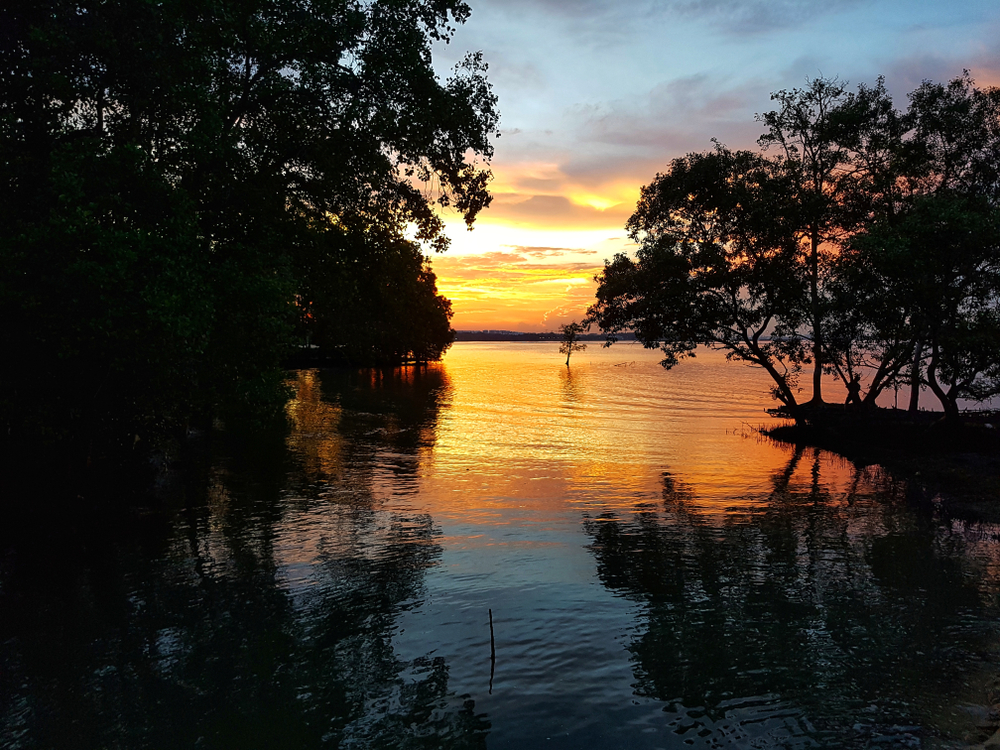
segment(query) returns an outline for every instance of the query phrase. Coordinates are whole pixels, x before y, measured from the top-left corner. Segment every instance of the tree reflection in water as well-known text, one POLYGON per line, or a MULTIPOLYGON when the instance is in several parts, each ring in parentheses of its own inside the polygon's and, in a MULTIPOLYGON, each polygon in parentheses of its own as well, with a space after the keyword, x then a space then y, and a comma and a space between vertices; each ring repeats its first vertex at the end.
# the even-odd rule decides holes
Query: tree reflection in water
POLYGON ((431 516, 381 501, 395 492, 406 494, 407 482, 433 438, 439 406, 449 387, 443 372, 430 368, 380 373, 298 372, 287 436, 264 436, 236 449, 219 435, 202 482, 190 481, 175 508, 116 526, 60 534, 58 544, 42 535, 17 545, 0 570, 0 656, 4 747, 216 747, 484 747, 489 724, 466 697, 449 692, 446 661, 430 656, 403 662, 391 648, 397 615, 420 601, 424 572, 441 554, 431 516), (384 379, 379 389, 354 388, 357 378, 384 379))
POLYGON ((684 480, 664 473, 662 506, 652 504, 627 519, 611 511, 584 520, 603 584, 643 605, 642 625, 631 643, 636 694, 668 702, 675 733, 709 746, 749 743, 753 746, 798 746, 864 744, 888 727, 904 735, 912 722, 935 734, 948 720, 944 703, 982 702, 968 683, 995 631, 997 578, 972 573, 980 562, 963 527, 916 512, 904 501, 905 488, 877 467, 853 469, 839 488, 823 476, 834 458, 817 450, 799 448, 773 477, 771 493, 737 509, 710 515, 684 480))

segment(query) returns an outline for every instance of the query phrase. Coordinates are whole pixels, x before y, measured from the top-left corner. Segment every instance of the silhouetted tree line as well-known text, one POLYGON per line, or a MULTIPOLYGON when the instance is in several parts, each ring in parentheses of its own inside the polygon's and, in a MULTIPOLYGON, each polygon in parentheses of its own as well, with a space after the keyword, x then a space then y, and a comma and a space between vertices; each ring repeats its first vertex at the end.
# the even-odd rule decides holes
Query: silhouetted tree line
POLYGON ((423 247, 442 250, 448 245, 435 205, 448 206, 471 223, 490 200, 488 163, 499 115, 480 55, 470 54, 442 81, 432 68, 431 45, 449 37, 471 12, 464 0, 394 0, 319 2, 300 0, 195 0, 184 2, 17 0, 0 8, 0 190, 0 346, 5 362, 0 381, 0 423, 6 436, 130 448, 136 441, 174 428, 199 414, 279 408, 284 399, 280 361, 306 335, 321 346, 350 348, 360 358, 386 362, 437 357, 452 340, 449 302, 439 295, 423 247))
MULTIPOLYGON (((561 331, 553 332, 527 332, 458 330, 455 336, 455 341, 475 341, 480 342, 493 341, 516 342, 563 341, 564 335, 561 331)), ((576 338, 582 341, 604 341, 607 337, 602 333, 579 333, 576 338)), ((636 340, 634 335, 628 331, 617 335, 617 340, 628 341, 636 340)))
POLYGON ((618 332, 632 330, 647 347, 661 347, 668 369, 703 345, 724 349, 729 357, 763 367, 773 379, 773 394, 798 420, 823 403, 822 376, 830 373, 846 383, 849 402, 871 406, 885 390, 909 385, 914 412, 920 388, 931 388, 949 417, 958 416, 958 399, 985 400, 1000 390, 1000 89, 976 87, 968 72, 946 84, 926 81, 910 94, 906 111, 896 109, 882 81, 852 91, 835 79, 814 79, 804 88, 772 94, 778 108, 756 117, 765 129, 757 151, 734 151, 716 142, 714 150, 678 157, 644 189, 627 229, 640 246, 634 258, 621 254, 605 264, 591 315, 613 342, 618 332), (811 374, 811 397, 803 403, 799 376, 811 374))

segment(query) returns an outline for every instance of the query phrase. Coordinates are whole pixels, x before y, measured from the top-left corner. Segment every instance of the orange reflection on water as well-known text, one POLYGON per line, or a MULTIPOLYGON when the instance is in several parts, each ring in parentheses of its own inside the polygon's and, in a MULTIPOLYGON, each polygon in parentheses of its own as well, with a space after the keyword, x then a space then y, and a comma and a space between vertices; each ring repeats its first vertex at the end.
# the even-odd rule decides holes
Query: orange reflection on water
MULTIPOLYGON (((592 343, 586 351, 574 354, 567 369, 555 343, 524 344, 460 343, 451 349, 443 362, 452 384, 452 397, 438 420, 434 450, 421 482, 422 495, 434 515, 498 517, 515 508, 538 514, 596 507, 641 508, 662 495, 664 472, 684 480, 700 513, 719 514, 754 505, 774 491, 775 476, 785 472, 795 450, 762 437, 755 428, 772 420, 763 411, 772 406, 766 373, 727 361, 722 354, 707 351, 667 372, 659 364, 659 353, 622 343, 608 349, 592 343)), ((853 478, 852 465, 823 453, 820 472, 797 464, 787 482, 794 487, 818 482, 827 496, 847 493, 853 478)))
POLYGON ((307 589, 351 571, 382 566, 388 558, 415 556, 411 570, 427 564, 424 560, 436 543, 430 517, 421 512, 400 514, 384 501, 414 492, 417 470, 433 443, 434 420, 448 381, 440 367, 387 369, 298 370, 288 381, 295 394, 286 407, 290 425, 287 446, 294 461, 280 519, 273 523, 273 558, 283 584, 305 602, 307 589))
POLYGON ((458 343, 438 365, 391 370, 299 371, 292 381, 297 396, 287 406, 292 428, 288 443, 305 481, 336 502, 402 502, 443 522, 546 528, 574 517, 647 513, 672 493, 690 514, 729 520, 791 498, 837 504, 846 502, 869 486, 851 463, 825 452, 803 452, 763 437, 756 428, 772 421, 764 411, 773 405, 767 375, 706 350, 668 372, 659 365, 659 354, 634 345, 598 346, 576 353, 567 368, 556 344, 458 343))
POLYGON ((338 430, 342 410, 339 404, 324 399, 319 380, 319 370, 299 370, 289 383, 296 391, 285 407, 292 428, 287 439, 287 446, 302 460, 304 473, 311 478, 330 477, 338 475, 342 466, 342 438, 338 430))

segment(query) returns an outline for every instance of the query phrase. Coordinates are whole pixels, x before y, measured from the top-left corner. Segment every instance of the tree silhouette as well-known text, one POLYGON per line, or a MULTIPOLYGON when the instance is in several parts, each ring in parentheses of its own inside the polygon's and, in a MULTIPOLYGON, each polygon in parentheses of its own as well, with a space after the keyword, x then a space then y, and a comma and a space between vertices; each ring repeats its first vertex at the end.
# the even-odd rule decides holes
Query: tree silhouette
POLYGON ((580 334, 589 329, 589 323, 584 322, 580 323, 574 322, 559 326, 563 338, 559 350, 561 354, 566 354, 566 366, 569 366, 571 354, 575 351, 581 351, 586 349, 586 345, 578 341, 580 334))
MULTIPOLYGON (((377 238, 396 248, 412 227, 420 253, 448 246, 438 208, 453 208, 470 224, 490 200, 488 167, 498 115, 481 56, 471 53, 445 79, 438 75, 431 52, 470 16, 464 0, 416 0, 330 3, 211 0, 163 4, 46 0, 8 3, 1 9, 0 82, 0 244, 5 250, 0 272, 0 346, 9 358, 32 366, 5 368, 0 378, 2 434, 31 437, 131 449, 136 435, 146 439, 224 408, 281 409, 280 361, 294 340, 297 307, 315 272, 344 260, 327 236, 346 230, 365 236, 365 252, 374 252, 377 238)), ((379 269, 433 288, 422 262, 415 273, 405 263, 379 269)))
POLYGON ((627 226, 632 237, 641 244, 634 259, 619 253, 598 278, 597 300, 588 313, 614 342, 616 332, 631 330, 646 347, 659 347, 664 354, 663 366, 669 368, 693 354, 701 344, 723 348, 729 356, 764 367, 774 381, 774 395, 790 409, 797 410, 797 379, 807 340, 797 329, 808 290, 798 269, 800 253, 793 229, 779 218, 794 198, 794 186, 780 164, 747 151, 734 152, 719 144, 712 152, 679 157, 650 185, 643 188, 638 206, 627 226))
POLYGON ((829 373, 845 382, 852 402, 873 406, 881 392, 907 381, 913 386, 911 407, 925 382, 939 399, 946 414, 956 417, 958 398, 982 400, 1000 391, 1000 352, 996 349, 1000 292, 1000 88, 977 89, 967 74, 944 85, 927 81, 911 94, 907 112, 897 112, 882 81, 850 93, 836 80, 816 79, 805 88, 773 94, 781 108, 758 117, 769 129, 759 140, 763 152, 734 152, 717 143, 713 151, 677 158, 643 190, 627 230, 640 247, 633 257, 621 254, 605 264, 590 316, 614 343, 619 332, 633 331, 644 346, 661 348, 668 369, 703 345, 726 350, 727 356, 764 368, 773 379, 773 394, 798 421, 808 421, 823 403, 821 376, 829 373), (800 371, 811 364, 812 395, 804 404, 798 396, 800 371))

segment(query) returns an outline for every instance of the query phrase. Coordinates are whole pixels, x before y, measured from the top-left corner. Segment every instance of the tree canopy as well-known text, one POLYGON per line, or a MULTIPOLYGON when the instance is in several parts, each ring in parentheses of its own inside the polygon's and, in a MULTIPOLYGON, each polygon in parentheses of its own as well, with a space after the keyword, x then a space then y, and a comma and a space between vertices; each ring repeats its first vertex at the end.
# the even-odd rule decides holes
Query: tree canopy
POLYGON ((407 320, 415 339, 390 346, 431 358, 448 338, 448 306, 437 292, 423 252, 447 247, 439 209, 457 210, 469 225, 490 200, 488 165, 499 116, 481 55, 470 53, 445 81, 434 72, 431 45, 446 40, 471 11, 463 0, 395 0, 316 2, 297 0, 203 0, 151 3, 122 0, 16 0, 0 9, 0 135, 4 156, 0 168, 0 306, 5 322, 0 339, 7 361, 0 392, 4 432, 125 443, 223 406, 280 404, 278 362, 293 341, 303 303, 360 349, 366 318, 381 336, 380 322, 407 320), (381 282, 407 289, 391 296, 391 313, 360 287, 381 282))
POLYGON ((778 108, 757 117, 766 128, 757 151, 733 151, 717 143, 712 151, 679 157, 645 187, 627 229, 639 246, 634 258, 621 253, 605 265, 590 315, 614 342, 616 333, 632 329, 644 344, 664 351, 664 367, 671 367, 703 345, 724 349, 729 357, 763 367, 772 378, 774 396, 792 413, 802 417, 802 407, 823 404, 821 376, 831 373, 845 382, 852 401, 872 405, 884 390, 904 383, 932 389, 947 414, 956 416, 958 398, 981 400, 1000 392, 997 326, 1000 297, 1000 89, 978 89, 967 73, 945 85, 927 81, 910 94, 906 112, 895 107, 882 82, 852 91, 834 79, 815 79, 804 88, 774 93, 778 108), (804 401, 799 377, 807 366, 811 369, 812 395, 804 401))

